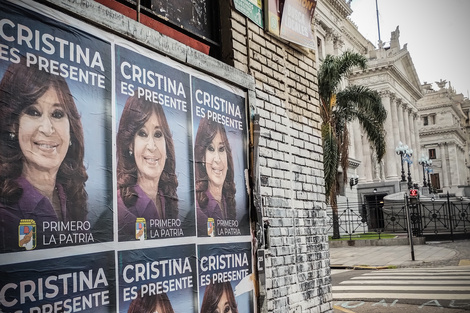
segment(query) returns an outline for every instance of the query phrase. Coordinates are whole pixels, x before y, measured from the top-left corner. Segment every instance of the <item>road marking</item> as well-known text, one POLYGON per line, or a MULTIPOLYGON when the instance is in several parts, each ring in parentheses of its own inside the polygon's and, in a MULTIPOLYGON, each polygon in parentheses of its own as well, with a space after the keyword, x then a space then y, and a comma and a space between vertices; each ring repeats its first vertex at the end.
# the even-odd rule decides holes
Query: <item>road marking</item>
POLYGON ((355 313, 355 312, 350 310, 337 305, 335 305, 332 307, 336 310, 337 310, 347 313, 355 313))
POLYGON ((389 275, 383 276, 385 275, 378 276, 362 275, 364 276, 354 277, 351 279, 356 280, 361 280, 365 279, 374 280, 382 279, 387 280, 408 279, 421 280, 425 281, 430 279, 428 278, 449 279, 466 280, 470 280, 470 276, 454 275, 447 275, 443 276, 435 275, 431 275, 427 276, 421 275, 417 277, 410 275, 389 275))
MULTIPOLYGON (((374 285, 374 289, 378 285, 423 285, 424 282, 427 285, 435 284, 438 285, 454 285, 458 284, 458 280, 424 280, 426 281, 420 280, 421 281, 415 280, 368 280, 362 279, 364 280, 356 280, 344 281, 339 284, 347 284, 351 285, 364 284, 374 285)), ((466 285, 470 282, 463 280, 461 284, 466 285)))
POLYGON ((371 293, 334 293, 332 297, 336 300, 343 299, 353 300, 358 299, 358 300, 373 299, 397 299, 420 300, 470 300, 470 294, 430 294, 396 293, 371 293))
MULTIPOLYGON (((466 291, 470 291, 470 286, 441 286, 437 285, 433 286, 427 286, 429 285, 424 286, 420 285, 421 286, 391 286, 381 285, 379 286, 375 286, 374 285, 375 289, 379 289, 382 291, 462 291, 462 292, 466 291)), ((332 289, 334 291, 359 291, 368 290, 371 288, 367 286, 333 286, 332 289)))
POLYGON ((363 273, 360 276, 352 277, 332 287, 333 297, 334 300, 370 301, 371 299, 404 300, 412 300, 435 301, 439 300, 464 301, 466 306, 470 306, 470 268, 467 267, 461 270, 453 268, 424 268, 417 272, 415 269, 397 270, 387 270, 363 273))

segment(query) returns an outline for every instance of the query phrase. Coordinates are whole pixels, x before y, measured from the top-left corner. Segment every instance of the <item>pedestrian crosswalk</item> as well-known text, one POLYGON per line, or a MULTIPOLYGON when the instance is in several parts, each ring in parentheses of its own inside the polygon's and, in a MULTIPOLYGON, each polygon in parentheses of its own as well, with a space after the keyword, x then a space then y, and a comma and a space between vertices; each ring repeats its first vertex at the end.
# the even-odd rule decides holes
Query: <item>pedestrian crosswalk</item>
POLYGON ((415 268, 399 269, 379 270, 365 273, 341 282, 333 287, 333 298, 336 300, 357 300, 380 299, 398 299, 421 300, 440 300, 461 301, 470 302, 464 300, 470 300, 470 266, 455 267, 427 268, 415 268))

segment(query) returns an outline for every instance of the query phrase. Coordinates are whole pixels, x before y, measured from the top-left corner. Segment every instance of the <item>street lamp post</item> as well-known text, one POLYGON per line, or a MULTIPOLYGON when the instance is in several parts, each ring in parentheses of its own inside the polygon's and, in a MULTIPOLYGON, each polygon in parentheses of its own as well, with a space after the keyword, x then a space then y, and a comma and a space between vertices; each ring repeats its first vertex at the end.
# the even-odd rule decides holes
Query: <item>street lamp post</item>
POLYGON ((430 177, 430 173, 433 171, 431 167, 432 165, 432 160, 429 160, 428 165, 426 171, 427 171, 428 181, 429 192, 430 194, 434 192, 432 184, 430 177))
MULTIPOLYGON (((408 165, 408 189, 411 189, 413 186, 412 181, 410 168, 411 160, 409 160, 407 161, 408 165)), ((411 158, 411 155, 410 156, 411 158)))
POLYGON ((407 145, 403 145, 401 140, 396 148, 396 152, 399 156, 400 154, 401 162, 401 181, 404 182, 406 181, 405 172, 403 166, 403 161, 406 150, 408 150, 408 146, 407 145))
POLYGON ((429 162, 431 162, 431 160, 423 154, 422 154, 419 160, 418 161, 421 166, 422 166, 423 172, 423 187, 427 187, 426 177, 425 170, 426 169, 427 171, 428 163, 429 162))
POLYGON ((408 166, 408 189, 411 189, 413 186, 411 174, 410 167, 411 163, 412 165, 412 161, 411 159, 413 154, 413 150, 411 149, 406 145, 405 144, 405 149, 403 159, 407 162, 408 166))

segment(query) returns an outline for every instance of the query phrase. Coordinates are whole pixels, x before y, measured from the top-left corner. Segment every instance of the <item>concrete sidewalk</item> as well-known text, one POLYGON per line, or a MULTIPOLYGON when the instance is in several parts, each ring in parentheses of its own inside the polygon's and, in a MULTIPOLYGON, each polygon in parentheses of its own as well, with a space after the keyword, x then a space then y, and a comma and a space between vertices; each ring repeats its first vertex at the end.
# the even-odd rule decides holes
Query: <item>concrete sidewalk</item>
POLYGON ((331 268, 387 267, 391 266, 396 267, 405 267, 459 265, 470 265, 470 240, 462 240, 458 242, 450 242, 428 243, 421 245, 414 245, 414 251, 415 261, 412 261, 411 249, 410 245, 382 246, 350 247, 330 248, 330 262, 331 268))

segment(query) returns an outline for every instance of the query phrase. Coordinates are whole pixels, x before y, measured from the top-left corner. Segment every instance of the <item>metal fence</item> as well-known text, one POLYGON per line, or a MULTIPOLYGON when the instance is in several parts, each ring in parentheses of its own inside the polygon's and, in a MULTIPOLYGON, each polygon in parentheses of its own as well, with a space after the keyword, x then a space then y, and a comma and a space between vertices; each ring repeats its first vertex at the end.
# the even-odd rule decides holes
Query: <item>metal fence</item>
MULTIPOLYGON (((342 238, 352 237, 369 232, 376 232, 380 237, 381 233, 409 233, 409 229, 408 225, 410 225, 413 236, 424 236, 429 240, 457 239, 464 238, 470 239, 470 199, 458 198, 452 197, 448 194, 440 197, 433 198, 413 199, 404 198, 402 202, 388 203, 379 202, 365 204, 348 202, 338 205, 339 225, 340 231, 342 238)), ((331 234, 333 227, 332 210, 329 215, 329 231, 331 234)))

